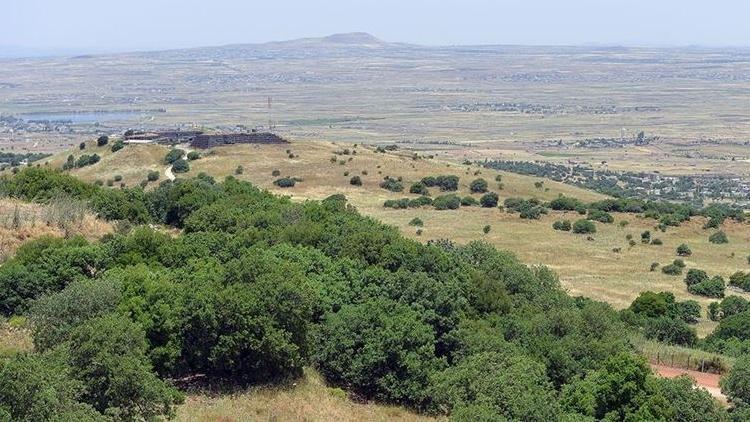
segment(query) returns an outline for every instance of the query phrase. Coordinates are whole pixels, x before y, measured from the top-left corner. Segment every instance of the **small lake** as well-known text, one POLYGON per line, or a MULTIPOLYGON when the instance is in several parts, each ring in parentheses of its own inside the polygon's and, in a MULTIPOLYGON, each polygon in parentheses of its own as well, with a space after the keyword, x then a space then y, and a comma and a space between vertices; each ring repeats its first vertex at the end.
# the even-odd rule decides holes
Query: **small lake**
POLYGON ((134 111, 114 111, 112 112, 79 112, 81 113, 72 112, 28 113, 19 115, 20 118, 26 121, 58 121, 71 122, 74 124, 91 124, 95 123, 131 120, 137 119, 143 115, 153 114, 134 111))

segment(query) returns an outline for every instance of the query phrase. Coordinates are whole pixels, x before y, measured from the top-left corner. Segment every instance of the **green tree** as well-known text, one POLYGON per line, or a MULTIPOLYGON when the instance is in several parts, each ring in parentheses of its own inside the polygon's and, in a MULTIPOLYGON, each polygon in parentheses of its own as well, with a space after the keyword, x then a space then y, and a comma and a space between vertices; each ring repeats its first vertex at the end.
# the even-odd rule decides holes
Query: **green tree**
POLYGON ((385 300, 378 300, 355 305, 345 305, 339 312, 327 315, 314 337, 313 359, 327 378, 337 385, 347 385, 360 394, 390 402, 418 405, 423 405, 429 398, 428 388, 430 375, 443 365, 435 355, 434 336, 431 328, 422 322, 423 317, 407 306, 385 300))
POLYGON ((683 243, 684 244, 681 244, 677 247, 676 252, 678 256, 687 257, 692 255, 692 251, 688 245, 683 243))
POLYGON ((493 419, 510 420, 545 421, 559 420, 560 410, 553 387, 546 375, 544 365, 524 356, 516 355, 501 351, 485 352, 469 356, 454 366, 435 374, 431 393, 438 407, 462 418, 475 413, 478 405, 486 408, 482 413, 494 415, 493 419))
POLYGON ((728 374, 721 378, 720 383, 721 390, 735 406, 750 405, 750 357, 746 356, 742 356, 737 358, 728 374))
POLYGON ((480 203, 482 207, 489 208, 493 208, 497 206, 499 198, 497 194, 493 192, 489 192, 485 194, 480 198, 480 203))
POLYGON ((483 193, 487 192, 488 186, 488 184, 486 180, 482 178, 480 178, 473 180, 470 184, 470 191, 473 193, 483 193))
POLYGON ((589 234, 596 233, 596 226, 592 221, 584 219, 579 219, 573 223, 572 228, 572 232, 579 234, 589 234))
POLYGON ((174 405, 181 403, 183 399, 181 394, 154 374, 146 354, 147 346, 144 334, 141 328, 123 317, 115 315, 109 315, 90 320, 77 328, 70 334, 70 363, 74 376, 85 385, 85 392, 81 398, 100 412, 125 420, 148 419, 162 415, 174 416, 174 405))

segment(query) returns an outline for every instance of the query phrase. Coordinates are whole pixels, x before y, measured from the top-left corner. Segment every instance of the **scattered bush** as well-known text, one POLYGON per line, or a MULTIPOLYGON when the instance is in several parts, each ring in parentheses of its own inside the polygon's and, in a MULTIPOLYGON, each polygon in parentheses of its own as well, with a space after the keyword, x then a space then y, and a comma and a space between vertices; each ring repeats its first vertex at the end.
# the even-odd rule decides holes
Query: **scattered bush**
POLYGON ((589 210, 587 218, 588 219, 593 221, 597 221, 603 223, 611 223, 615 220, 612 215, 604 211, 598 210, 589 210))
POLYGON ((481 197, 479 203, 480 201, 481 206, 487 208, 493 208, 497 206, 498 205, 499 197, 496 193, 492 192, 488 192, 481 197))
POLYGON ((427 188, 423 183, 419 182, 412 184, 409 190, 410 193, 422 195, 429 195, 429 192, 427 188))
POLYGON ((554 230, 563 231, 570 231, 572 227, 571 226, 571 222, 568 220, 558 220, 553 223, 553 228, 554 230))
POLYGON ((683 243, 677 247, 676 252, 678 256, 687 257, 691 256, 692 252, 689 246, 688 245, 683 243))
POLYGON ((190 170, 190 166, 187 160, 180 158, 172 163, 172 171, 175 173, 185 173, 189 171, 190 170))
POLYGON ((124 148, 126 146, 125 145, 123 141, 118 139, 118 140, 113 143, 111 147, 111 152, 116 152, 124 148))
POLYGON ((717 231, 709 236, 709 240, 711 243, 718 244, 724 244, 729 243, 729 241, 726 235, 723 231, 717 231))
POLYGON ((483 193, 487 192, 488 186, 488 184, 486 180, 481 178, 480 178, 473 180, 470 184, 470 191, 473 193, 483 193))
POLYGON ((380 187, 389 191, 394 192, 400 192, 404 190, 402 183, 397 180, 390 177, 386 176, 382 182, 380 183, 380 187))
POLYGON ((586 219, 579 219, 573 223, 572 228, 572 232, 579 234, 592 234, 597 232, 595 224, 591 221, 586 219))
POLYGON ((479 205, 479 201, 477 201, 474 197, 468 196, 461 198, 461 206, 467 206, 467 207, 471 206, 475 206, 479 205))
POLYGON ((184 154, 185 154, 183 150, 179 149, 172 149, 165 155, 164 162, 167 165, 175 163, 178 160, 183 158, 184 154))
POLYGON ((454 210, 459 208, 461 201, 457 195, 453 194, 449 194, 436 197, 433 202, 433 206, 438 210, 454 210))
POLYGON ((281 188, 285 188, 294 187, 297 181, 293 178, 286 177, 282 178, 281 178, 274 181, 273 184, 281 188))

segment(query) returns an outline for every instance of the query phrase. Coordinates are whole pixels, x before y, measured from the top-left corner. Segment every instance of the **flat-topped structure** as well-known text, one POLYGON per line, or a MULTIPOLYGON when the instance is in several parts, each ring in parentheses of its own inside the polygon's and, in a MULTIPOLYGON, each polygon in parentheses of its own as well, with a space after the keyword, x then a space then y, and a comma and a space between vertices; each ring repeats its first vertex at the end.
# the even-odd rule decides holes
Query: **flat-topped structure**
POLYGON ((190 143, 191 147, 203 149, 224 145, 239 144, 279 144, 288 143, 286 140, 275 134, 267 132, 229 133, 206 134, 202 131, 161 131, 159 132, 149 132, 127 133, 124 135, 124 139, 133 143, 144 142, 150 142, 166 144, 171 144, 190 143))
POLYGON ((191 147, 203 149, 224 145, 239 144, 281 144, 288 143, 286 140, 275 134, 266 132, 253 132, 249 133, 217 134, 201 134, 194 137, 190 143, 191 147))

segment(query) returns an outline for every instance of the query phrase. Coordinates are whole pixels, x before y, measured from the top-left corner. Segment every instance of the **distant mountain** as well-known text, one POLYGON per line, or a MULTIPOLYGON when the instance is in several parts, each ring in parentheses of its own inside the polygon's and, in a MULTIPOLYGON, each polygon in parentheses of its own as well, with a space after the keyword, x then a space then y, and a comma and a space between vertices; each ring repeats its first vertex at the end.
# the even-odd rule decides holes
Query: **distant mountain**
POLYGON ((335 34, 322 38, 322 41, 334 43, 351 44, 368 45, 387 44, 387 43, 368 33, 362 32, 353 32, 349 33, 341 33, 335 34))

